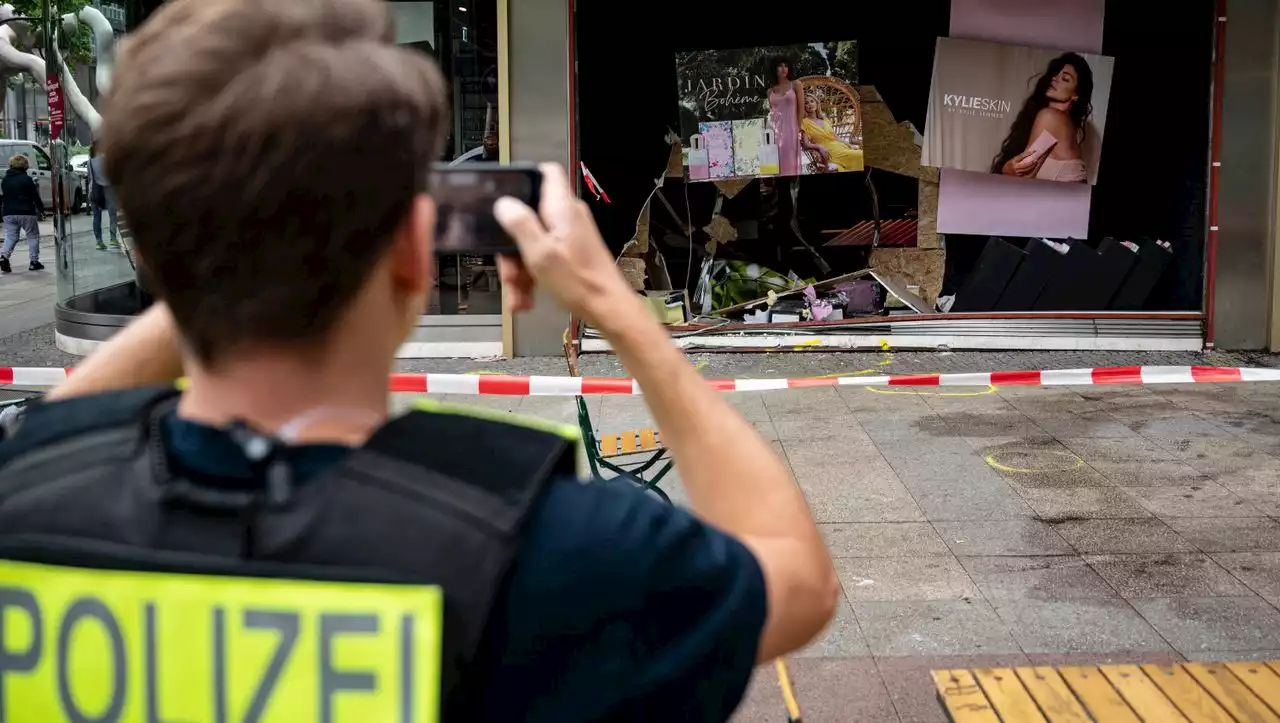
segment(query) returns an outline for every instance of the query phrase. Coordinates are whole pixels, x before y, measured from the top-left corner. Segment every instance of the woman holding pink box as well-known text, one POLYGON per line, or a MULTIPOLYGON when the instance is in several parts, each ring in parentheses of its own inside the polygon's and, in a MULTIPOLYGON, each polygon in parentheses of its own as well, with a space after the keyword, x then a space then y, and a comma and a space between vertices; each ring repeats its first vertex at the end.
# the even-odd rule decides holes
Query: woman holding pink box
POLYGON ((993 161, 991 173, 1064 182, 1087 182, 1089 177, 1081 147, 1086 135, 1086 123, 1092 112, 1091 98, 1094 84, 1092 71, 1086 60, 1077 53, 1065 53, 1051 60, 1015 119, 999 153, 993 161))

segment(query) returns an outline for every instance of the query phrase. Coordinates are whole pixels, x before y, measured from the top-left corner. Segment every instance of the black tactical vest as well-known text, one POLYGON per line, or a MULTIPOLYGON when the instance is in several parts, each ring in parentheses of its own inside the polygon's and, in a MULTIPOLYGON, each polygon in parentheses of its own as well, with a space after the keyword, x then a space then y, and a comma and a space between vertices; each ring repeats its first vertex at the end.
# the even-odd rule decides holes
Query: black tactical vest
MULTIPOLYGON (((470 672, 481 669, 481 643, 489 615, 520 542, 524 520, 547 481, 554 476, 575 473, 575 446, 567 435, 450 411, 413 412, 390 421, 336 468, 295 487, 288 469, 273 463, 272 440, 262 437, 257 447, 264 485, 240 491, 209 487, 179 476, 168 466, 160 432, 161 419, 177 406, 178 393, 166 388, 112 393, 113 405, 104 412, 101 398, 72 425, 55 431, 40 428, 41 408, 32 408, 23 427, 0 456, 0 560, 97 569, 440 586, 445 598, 441 669, 442 721, 473 720, 484 682, 470 672)), ((81 399, 60 402, 62 415, 83 406, 81 399)))

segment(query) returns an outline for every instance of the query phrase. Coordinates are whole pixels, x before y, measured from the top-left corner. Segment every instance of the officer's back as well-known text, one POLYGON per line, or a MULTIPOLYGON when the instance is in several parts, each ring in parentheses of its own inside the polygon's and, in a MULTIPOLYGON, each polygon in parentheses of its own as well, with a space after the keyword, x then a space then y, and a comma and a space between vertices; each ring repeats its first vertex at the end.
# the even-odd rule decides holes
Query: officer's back
POLYGON ((566 308, 600 327, 640 384, 690 494, 692 515, 623 487, 574 477, 575 448, 562 434, 443 408, 387 420, 386 382, 396 351, 422 311, 432 282, 434 213, 426 170, 441 148, 447 116, 442 80, 430 60, 394 45, 384 2, 371 0, 173 0, 123 46, 101 136, 118 199, 161 302, 93 356, 0 449, 0 609, 48 633, 0 642, 0 720, 19 720, 14 700, 76 709, 84 720, 144 705, 152 721, 210 703, 216 720, 263 714, 270 720, 336 720, 387 694, 410 712, 439 689, 446 721, 724 720, 739 701, 754 665, 806 644, 830 618, 838 588, 825 549, 794 480, 755 430, 702 382, 624 281, 562 169, 547 166, 540 210, 503 200, 494 210, 521 247, 522 260, 501 259, 505 298, 516 312, 530 307, 535 279, 566 308), (352 600, 412 601, 404 616, 362 616, 352 600), (109 655, 76 654, 79 625, 99 626, 109 655), (256 665, 236 666, 235 656, 260 644, 265 630, 280 643, 256 665), (431 590, 443 591, 443 618, 432 623, 431 590), (440 644, 438 663, 410 654, 440 644), (351 173, 353 157, 380 173, 351 173))

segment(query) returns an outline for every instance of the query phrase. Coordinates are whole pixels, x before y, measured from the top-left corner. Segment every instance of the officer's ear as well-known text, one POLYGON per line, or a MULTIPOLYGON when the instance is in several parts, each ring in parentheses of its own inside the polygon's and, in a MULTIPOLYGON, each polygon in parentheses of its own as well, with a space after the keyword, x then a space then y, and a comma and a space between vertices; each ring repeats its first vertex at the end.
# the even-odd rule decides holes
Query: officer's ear
POLYGON ((436 209, 434 202, 429 195, 419 194, 414 200, 406 217, 396 232, 391 251, 393 255, 392 264, 394 284, 410 295, 423 295, 427 293, 435 275, 433 249, 436 209))

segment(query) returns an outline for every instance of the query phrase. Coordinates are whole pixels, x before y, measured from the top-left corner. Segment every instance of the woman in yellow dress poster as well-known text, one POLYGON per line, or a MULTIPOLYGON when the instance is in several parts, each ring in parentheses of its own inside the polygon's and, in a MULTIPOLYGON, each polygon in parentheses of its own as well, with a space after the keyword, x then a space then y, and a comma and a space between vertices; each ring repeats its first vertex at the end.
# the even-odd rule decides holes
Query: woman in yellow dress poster
POLYGON ((805 100, 805 115, 801 123, 802 145, 805 149, 815 151, 822 161, 829 169, 833 164, 837 171, 864 171, 864 161, 862 151, 847 144, 838 137, 824 115, 817 99, 809 94, 805 100))

